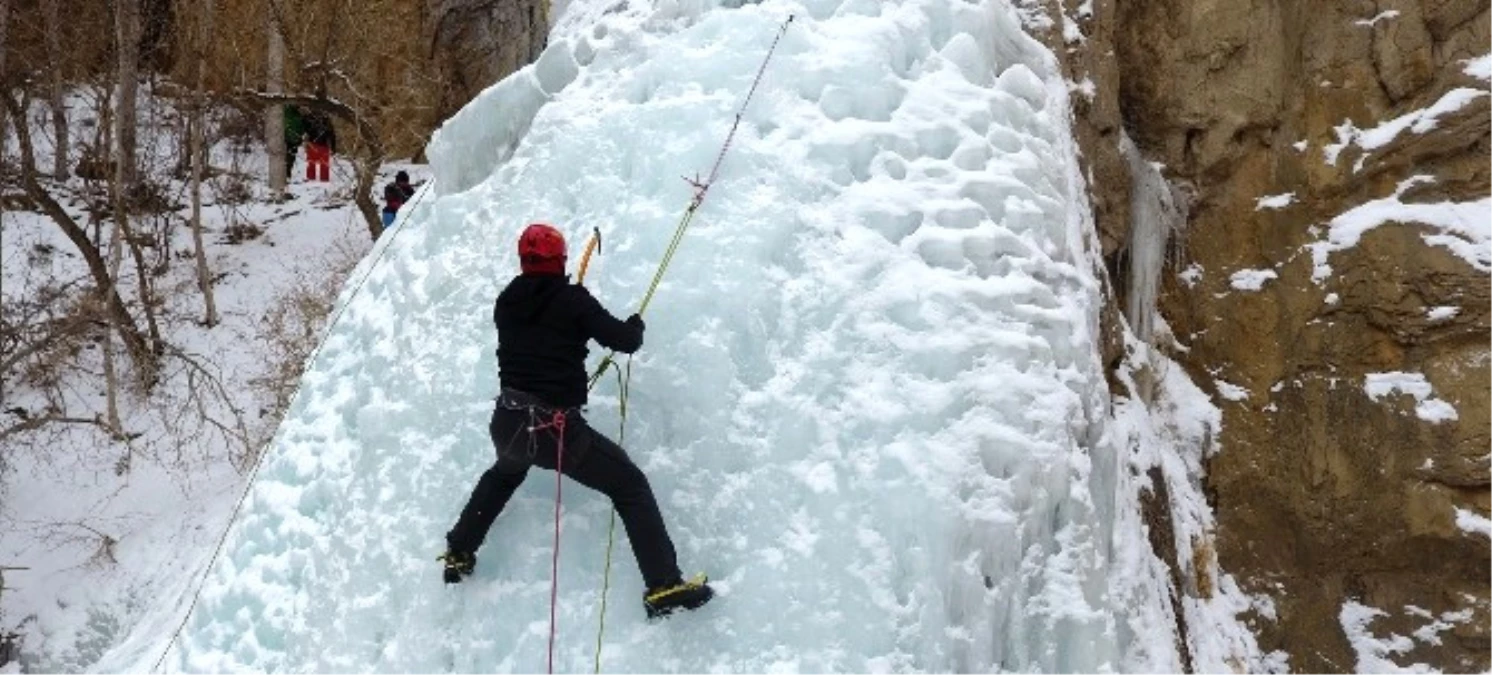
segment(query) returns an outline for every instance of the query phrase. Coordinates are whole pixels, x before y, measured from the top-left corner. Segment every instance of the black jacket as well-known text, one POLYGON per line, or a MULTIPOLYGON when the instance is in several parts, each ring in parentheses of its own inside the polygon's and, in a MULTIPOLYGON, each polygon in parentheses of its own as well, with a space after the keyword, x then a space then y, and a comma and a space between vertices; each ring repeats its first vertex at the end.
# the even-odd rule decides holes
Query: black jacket
POLYGON ((497 355, 501 386, 534 394, 554 407, 577 407, 586 403, 588 376, 585 369, 588 341, 593 339, 603 346, 624 353, 634 353, 643 343, 643 322, 634 315, 624 322, 614 317, 582 286, 570 284, 566 275, 523 275, 513 279, 497 298, 494 308, 494 320, 498 333, 497 355))
POLYGON ((313 112, 303 118, 304 129, 307 142, 327 146, 332 152, 337 152, 337 143, 334 125, 329 117, 323 113, 313 112))
POLYGON ((413 195, 415 191, 415 186, 408 183, 400 183, 391 180, 384 188, 384 195, 385 205, 382 212, 389 213, 396 213, 413 195))

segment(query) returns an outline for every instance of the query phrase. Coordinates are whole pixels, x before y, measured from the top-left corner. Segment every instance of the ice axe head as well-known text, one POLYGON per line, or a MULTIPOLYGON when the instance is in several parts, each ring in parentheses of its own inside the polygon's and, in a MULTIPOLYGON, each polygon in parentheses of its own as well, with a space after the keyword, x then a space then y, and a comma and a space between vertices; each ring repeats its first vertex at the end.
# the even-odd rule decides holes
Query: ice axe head
POLYGON ((582 256, 577 275, 577 284, 583 284, 584 279, 591 257, 593 253, 600 253, 602 240, 601 233, 598 227, 594 227, 591 239, 588 242, 582 256))

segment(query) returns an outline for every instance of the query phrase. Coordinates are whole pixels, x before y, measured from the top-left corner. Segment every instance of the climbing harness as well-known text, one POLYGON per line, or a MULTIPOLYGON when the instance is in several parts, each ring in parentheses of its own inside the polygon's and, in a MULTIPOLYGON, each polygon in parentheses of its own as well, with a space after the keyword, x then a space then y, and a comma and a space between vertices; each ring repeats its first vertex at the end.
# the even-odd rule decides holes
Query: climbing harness
POLYGON ((551 576, 551 605, 548 647, 548 672, 553 673, 554 644, 557 633, 557 597, 559 545, 561 530, 562 485, 565 451, 565 431, 569 414, 580 412, 576 407, 556 408, 547 406, 536 396, 515 389, 503 388, 496 400, 496 405, 502 409, 528 413, 528 423, 518 428, 506 446, 497 450, 500 454, 509 451, 518 435, 526 432, 528 436, 527 460, 532 462, 537 453, 538 435, 541 431, 552 430, 556 437, 556 458, 555 462, 556 492, 554 515, 554 541, 551 576))

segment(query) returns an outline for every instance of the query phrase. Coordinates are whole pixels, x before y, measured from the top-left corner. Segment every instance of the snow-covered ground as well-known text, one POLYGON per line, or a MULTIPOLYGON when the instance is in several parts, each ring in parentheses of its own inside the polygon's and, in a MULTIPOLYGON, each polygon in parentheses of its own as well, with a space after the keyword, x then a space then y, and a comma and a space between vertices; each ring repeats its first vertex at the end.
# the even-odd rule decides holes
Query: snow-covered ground
MULTIPOLYGON (((270 397, 259 382, 274 366, 266 323, 276 306, 295 296, 294 289, 340 284, 340 275, 370 247, 366 228, 350 204, 351 167, 340 162, 329 185, 301 183, 301 163, 286 203, 265 202, 262 185, 255 200, 234 204, 218 196, 232 181, 225 174, 204 187, 205 240, 221 323, 210 330, 198 324, 204 312, 191 258, 177 257, 166 275, 154 280, 168 300, 160 318, 166 343, 203 368, 193 375, 182 355, 168 358, 164 382, 147 402, 123 396, 120 411, 125 431, 138 435, 128 448, 110 441, 92 426, 51 427, 4 443, 8 469, 0 479, 0 566, 26 568, 7 572, 0 607, 0 631, 22 632, 22 664, 30 671, 76 671, 90 667, 132 629, 142 637, 167 631, 157 623, 193 591, 245 478, 235 464, 273 432, 270 397), (264 233, 240 243, 228 242, 228 224, 255 224, 264 233), (196 414, 198 406, 227 430, 220 432, 196 414), (193 380, 202 397, 193 399, 188 379, 193 380)), ((48 282, 91 284, 77 250, 50 219, 32 211, 0 210, 0 286, 8 299, 33 297, 48 282)), ((145 175, 162 176, 173 161, 172 129, 160 99, 142 96, 142 163, 145 175)), ((75 375, 64 379, 63 396, 70 415, 91 418, 105 409, 98 377, 75 375)), ((252 185, 262 174, 264 154, 257 146, 237 150, 227 140, 214 146, 213 168, 246 172, 252 185)), ((173 253, 191 253, 187 183, 170 180, 163 183, 181 218, 169 238, 173 253)), ((44 400, 24 382, 5 382, 6 423, 14 423, 14 409, 43 410, 44 400)), ((74 139, 88 138, 94 122, 87 94, 78 91, 67 99, 74 139)), ((83 196, 91 187, 76 177, 55 191, 67 211, 88 225, 83 196)), ((33 116, 40 167, 50 170, 52 147, 41 113, 33 116)), ((90 342, 77 355, 76 368, 99 373, 102 351, 90 342)), ((126 298, 133 297, 134 269, 126 254, 121 289, 126 298)), ((422 178, 425 168, 391 163, 383 173, 405 168, 422 178)), ((148 229, 154 222, 141 221, 136 231, 148 229)), ((107 246, 108 223, 100 231, 107 246)), ((15 154, 15 136, 7 146, 15 154)))

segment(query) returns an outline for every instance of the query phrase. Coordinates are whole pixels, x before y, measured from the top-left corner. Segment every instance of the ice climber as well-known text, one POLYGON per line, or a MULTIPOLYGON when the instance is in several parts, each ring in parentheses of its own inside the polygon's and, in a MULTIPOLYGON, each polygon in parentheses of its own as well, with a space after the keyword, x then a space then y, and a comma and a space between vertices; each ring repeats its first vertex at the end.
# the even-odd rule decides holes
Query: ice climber
POLYGON ((565 272, 567 244, 559 230, 544 224, 531 224, 517 241, 522 273, 511 281, 496 299, 493 315, 498 334, 497 356, 501 389, 488 428, 496 453, 496 463, 481 476, 455 526, 447 534, 444 575, 446 583, 455 583, 473 572, 478 549, 496 518, 533 465, 556 471, 557 457, 562 456, 562 474, 609 497, 627 532, 646 587, 644 602, 649 617, 667 614, 679 608, 695 609, 710 600, 714 592, 701 578, 685 582, 677 564, 675 550, 646 476, 619 445, 590 427, 580 411, 587 400, 587 375, 585 367, 589 339, 618 352, 633 353, 642 346, 645 325, 636 313, 623 322, 614 317, 581 285, 571 284, 565 272))

